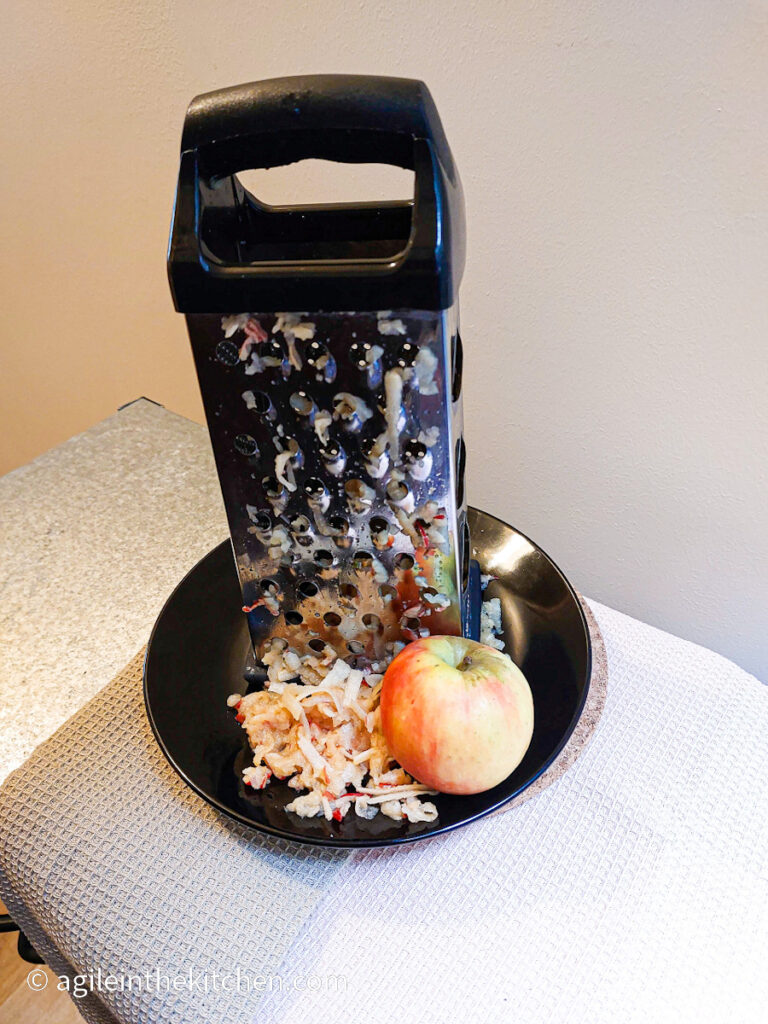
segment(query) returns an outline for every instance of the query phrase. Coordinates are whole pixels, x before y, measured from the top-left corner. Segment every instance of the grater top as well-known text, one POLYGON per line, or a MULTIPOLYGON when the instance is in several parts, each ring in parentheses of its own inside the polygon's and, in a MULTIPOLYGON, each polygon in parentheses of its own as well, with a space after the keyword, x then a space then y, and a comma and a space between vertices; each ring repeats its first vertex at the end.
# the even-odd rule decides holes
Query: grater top
POLYGON ((230 313, 241 309, 374 311, 384 309, 445 310, 455 304, 464 264, 465 232, 461 183, 431 94, 424 83, 413 79, 344 75, 314 75, 274 79, 227 88, 198 96, 189 106, 184 128, 179 178, 168 255, 169 276, 176 309, 186 313, 230 313), (282 166, 309 157, 353 163, 379 162, 414 170, 413 201, 282 207, 265 205, 243 188, 236 175, 245 169, 282 166))

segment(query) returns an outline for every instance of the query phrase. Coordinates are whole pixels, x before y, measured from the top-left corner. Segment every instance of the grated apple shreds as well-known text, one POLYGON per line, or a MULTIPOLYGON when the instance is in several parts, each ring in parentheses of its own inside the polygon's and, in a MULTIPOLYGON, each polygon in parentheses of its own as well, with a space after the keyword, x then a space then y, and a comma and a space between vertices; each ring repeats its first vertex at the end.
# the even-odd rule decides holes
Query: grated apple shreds
POLYGON ((481 606, 480 631, 480 642, 503 652, 505 648, 505 641, 500 637, 503 629, 502 620, 501 603, 499 597, 490 599, 484 600, 481 606))
POLYGON ((352 809, 360 818, 371 819, 379 812, 395 820, 433 822, 437 817, 436 805, 421 798, 437 792, 413 780, 391 757, 381 727, 379 703, 384 662, 378 663, 367 674, 352 668, 329 649, 302 657, 287 648, 285 640, 275 639, 262 659, 269 673, 264 690, 242 696, 235 694, 228 698, 228 706, 236 708, 253 753, 253 765, 242 771, 245 783, 260 790, 274 777, 287 780, 291 788, 304 791, 285 807, 300 817, 322 816, 340 821, 352 809))

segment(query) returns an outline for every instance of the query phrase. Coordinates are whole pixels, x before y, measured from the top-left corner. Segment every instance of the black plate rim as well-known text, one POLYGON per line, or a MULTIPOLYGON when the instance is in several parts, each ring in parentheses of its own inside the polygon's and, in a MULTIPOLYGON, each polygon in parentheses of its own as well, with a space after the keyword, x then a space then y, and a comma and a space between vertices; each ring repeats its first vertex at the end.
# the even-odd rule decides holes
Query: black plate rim
POLYGON ((580 598, 561 569, 547 553, 527 535, 494 515, 470 506, 467 510, 493 520, 520 536, 545 558, 560 577, 576 605, 586 641, 586 654, 587 678, 578 704, 561 740, 536 773, 517 789, 493 804, 459 821, 422 833, 395 837, 347 840, 330 837, 307 837, 271 825, 257 822, 220 801, 193 782, 174 758, 165 743, 153 715, 148 690, 148 664, 153 641, 166 611, 173 601, 176 594, 214 552, 226 546, 231 548, 231 541, 227 538, 207 552, 182 578, 167 598, 154 623, 146 648, 142 671, 144 704, 149 723, 159 747, 169 764, 180 778, 208 804, 224 814, 258 832, 294 843, 324 848, 347 849, 390 847, 430 839, 454 831, 494 813, 519 796, 547 771, 560 755, 570 739, 583 712, 591 685, 593 653, 590 631, 580 598))

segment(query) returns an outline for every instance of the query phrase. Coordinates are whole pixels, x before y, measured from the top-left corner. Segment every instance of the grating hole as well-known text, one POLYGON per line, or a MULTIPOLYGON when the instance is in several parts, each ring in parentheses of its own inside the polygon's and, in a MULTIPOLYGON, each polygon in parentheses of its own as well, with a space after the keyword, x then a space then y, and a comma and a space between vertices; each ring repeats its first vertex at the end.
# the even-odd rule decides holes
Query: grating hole
POLYGON ((339 626, 342 620, 339 614, 332 612, 326 612, 323 617, 323 621, 328 627, 333 628, 339 626))
POLYGON ((333 565, 334 557, 330 551, 324 549, 316 552, 314 556, 314 561, 320 568, 329 568, 333 565))
POLYGON ((241 454, 250 457, 258 454, 258 446, 256 441, 251 435, 245 434, 238 434, 234 440, 234 448, 241 454))
POLYGON ((381 619, 376 615, 371 613, 367 613, 362 616, 362 623, 369 632, 378 632, 381 627, 381 619))
POLYGON ((353 600, 359 598, 359 591, 352 583, 343 583, 339 585, 339 593, 342 597, 353 600))
POLYGON ((407 616, 402 619, 402 628, 418 633, 421 627, 420 618, 413 616, 407 616))
POLYGON ((348 498, 352 501, 366 506, 371 504, 375 495, 375 491, 360 479, 353 478, 347 481, 345 485, 345 492, 348 498))
POLYGON ((356 569, 360 569, 362 570, 371 568, 373 563, 373 558, 372 554, 366 551, 357 551, 353 557, 353 564, 356 569))
POLYGON ((466 449, 463 437, 460 437, 457 442, 455 454, 457 487, 457 493, 456 497, 457 507, 461 508, 464 503, 465 477, 466 453, 466 449))
POLYGON ((376 534, 387 532, 389 532, 389 522, 386 518, 379 516, 371 517, 369 525, 371 533, 376 534))
POLYGON ((386 487, 386 494, 389 499, 396 502, 402 501, 408 496, 409 490, 406 484, 402 481, 390 480, 386 487))
POLYGON ((315 409, 315 403, 303 390, 292 394, 289 399, 289 403, 292 409, 300 416, 307 417, 311 415, 315 409))
POLYGON ((374 450, 379 443, 379 439, 378 435, 372 435, 361 438, 359 443, 361 452, 366 459, 372 458, 374 450))
POLYGON ((268 414, 272 408, 272 403, 267 393, 256 391, 252 393, 252 408, 260 415, 268 414))
POLYGON ((452 401, 455 403, 459 398, 461 394, 463 366, 463 346, 460 334, 457 332, 452 341, 452 354, 451 358, 452 368, 452 401))
POLYGON ((310 640, 308 644, 309 648, 316 653, 323 653, 326 647, 325 642, 319 638, 315 638, 310 640))
POLYGON ((366 370, 369 365, 367 358, 367 354, 371 349, 370 343, 362 343, 355 342, 350 346, 349 353, 350 358, 354 366, 361 370, 366 370))
POLYGON ((395 557, 394 562, 396 568, 402 571, 407 571, 413 569, 415 562, 414 558, 410 554, 404 553, 400 553, 395 557))
POLYGON ((268 511, 264 510, 259 510, 254 512, 250 513, 250 519, 261 532, 269 531, 272 527, 272 518, 268 511))
POLYGON ((464 521, 461 531, 461 582, 462 590, 466 588, 469 577, 470 555, 470 546, 471 542, 468 524, 464 521))
POLYGON ((263 592, 267 594, 274 595, 278 593, 280 588, 276 580, 270 578, 266 578, 261 581, 260 585, 263 592))
POLYGON ((346 645, 349 651, 354 654, 363 654, 365 650, 365 645, 358 641, 351 641, 346 645))
POLYGON ((344 457, 344 453, 341 445, 334 441, 329 441, 329 443, 320 449, 321 458, 327 463, 332 463, 344 457))
POLYGON ((239 362, 239 352, 236 344, 228 340, 220 341, 216 348, 215 353, 217 359, 224 364, 230 366, 236 366, 239 362))
POLYGON ((303 617, 301 613, 296 611, 290 611, 285 613, 285 620, 287 624, 292 625, 300 625, 303 621, 303 617))
POLYGON ((321 372, 326 382, 330 383, 335 379, 336 373, 336 364, 334 359, 327 347, 319 341, 312 341, 307 347, 305 351, 307 363, 321 372))
POLYGON ((297 593, 303 598, 310 598, 316 596, 319 591, 318 585, 312 580, 302 580, 297 586, 297 593))
POLYGON ((306 353, 306 357, 307 361, 310 365, 314 366, 323 355, 327 353, 326 347, 321 343, 317 341, 313 341, 307 346, 306 353))
POLYGON ((407 441, 403 453, 405 461, 412 463, 421 461, 425 458, 428 450, 426 445, 417 439, 407 441))
POLYGON ((379 588, 379 593, 383 600, 388 603, 388 602, 397 598, 398 594, 396 588, 390 584, 382 584, 379 588))
POLYGON ((290 525, 293 532, 299 534, 308 534, 312 528, 309 519, 303 515, 299 515, 290 520, 290 525))
POLYGON ((261 351, 262 358, 275 360, 277 365, 281 363, 284 357, 283 349, 280 343, 277 339, 272 338, 263 344, 261 351))
POLYGON ((418 354, 418 347, 414 344, 410 342, 406 342, 399 348, 397 359, 397 365, 404 368, 411 367, 414 363, 418 354))
POLYGON ((303 453, 296 439, 294 438, 286 438, 286 450, 290 453, 291 457, 290 461, 293 466, 300 468, 303 466, 304 458, 303 453))
POLYGON ((284 490, 282 484, 273 476, 267 476, 262 481, 262 485, 268 497, 276 498, 282 496, 284 490))
POLYGON ((304 490, 308 497, 317 499, 321 497, 326 493, 327 489, 323 481, 316 477, 311 477, 306 480, 304 487, 304 490))
POLYGON ((336 536, 348 533, 350 524, 346 518, 340 515, 331 515, 327 521, 329 526, 336 536))

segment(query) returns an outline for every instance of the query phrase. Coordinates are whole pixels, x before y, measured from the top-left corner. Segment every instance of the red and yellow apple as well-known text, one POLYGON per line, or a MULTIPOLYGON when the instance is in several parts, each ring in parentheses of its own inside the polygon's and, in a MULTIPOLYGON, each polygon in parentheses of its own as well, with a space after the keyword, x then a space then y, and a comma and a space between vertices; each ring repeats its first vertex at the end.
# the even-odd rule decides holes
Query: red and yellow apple
POLYGON ((485 791, 505 779, 520 763, 531 741, 534 717, 533 700, 526 677, 506 654, 472 640, 454 636, 430 636, 410 643, 396 656, 384 674, 380 701, 382 729, 393 758, 418 781, 444 793, 469 794, 485 791))

